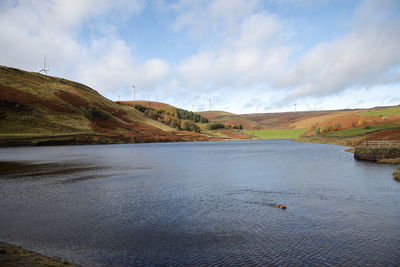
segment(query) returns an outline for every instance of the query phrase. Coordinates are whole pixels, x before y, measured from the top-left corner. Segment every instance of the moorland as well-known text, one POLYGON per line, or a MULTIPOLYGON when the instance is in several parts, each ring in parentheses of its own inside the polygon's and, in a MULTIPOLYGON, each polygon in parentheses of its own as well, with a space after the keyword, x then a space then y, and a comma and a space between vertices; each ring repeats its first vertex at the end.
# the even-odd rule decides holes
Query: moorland
POLYGON ((83 84, 68 80, 13 68, 0 66, 0 146, 37 145, 99 144, 120 143, 165 142, 253 139, 294 139, 305 142, 330 143, 350 146, 368 140, 398 140, 400 136, 400 106, 380 107, 366 109, 326 110, 272 113, 236 114, 224 111, 213 111, 193 112, 164 103, 144 100, 140 101, 112 101, 104 97, 95 90, 83 84))

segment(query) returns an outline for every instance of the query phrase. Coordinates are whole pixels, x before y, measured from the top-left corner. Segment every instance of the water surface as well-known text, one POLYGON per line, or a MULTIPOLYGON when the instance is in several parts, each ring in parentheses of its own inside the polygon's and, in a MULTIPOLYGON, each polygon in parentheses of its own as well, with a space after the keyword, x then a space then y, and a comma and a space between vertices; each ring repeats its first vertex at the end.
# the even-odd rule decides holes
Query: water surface
POLYGON ((354 160, 351 153, 344 152, 341 146, 298 143, 285 140, 274 141, 256 141, 184 143, 8 148, 0 149, 0 240, 19 245, 46 254, 65 258, 79 264, 93 266, 166 265, 243 265, 334 265, 358 266, 400 265, 400 184, 392 179, 393 165, 382 165, 354 160), (271 204, 286 204, 287 210, 271 207, 271 204))

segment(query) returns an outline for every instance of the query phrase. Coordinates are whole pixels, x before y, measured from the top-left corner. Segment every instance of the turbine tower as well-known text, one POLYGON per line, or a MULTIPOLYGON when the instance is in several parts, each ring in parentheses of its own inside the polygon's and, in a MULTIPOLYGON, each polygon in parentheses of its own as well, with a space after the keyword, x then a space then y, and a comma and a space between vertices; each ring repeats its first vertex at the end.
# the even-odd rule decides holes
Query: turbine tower
POLYGON ((135 102, 135 92, 136 86, 134 85, 132 85, 133 89, 133 99, 135 102))
POLYGON ((43 69, 40 70, 39 73, 43 72, 46 76, 48 74, 46 73, 50 70, 46 68, 46 62, 47 54, 45 54, 44 61, 44 65, 43 69))

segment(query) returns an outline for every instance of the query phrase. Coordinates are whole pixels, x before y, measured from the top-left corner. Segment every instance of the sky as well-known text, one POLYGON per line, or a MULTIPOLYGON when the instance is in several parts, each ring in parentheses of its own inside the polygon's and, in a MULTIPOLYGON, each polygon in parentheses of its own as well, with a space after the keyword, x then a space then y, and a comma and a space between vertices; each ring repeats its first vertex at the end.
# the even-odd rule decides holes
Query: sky
POLYGON ((86 84, 111 100, 133 100, 132 84, 136 86, 136 100, 148 100, 164 102, 183 108, 196 111, 213 110, 223 110, 236 113, 244 113, 361 108, 400 104, 400 0, 118 0, 0 0, 0 64, 36 72, 42 69, 45 55, 50 75, 77 81, 86 84))

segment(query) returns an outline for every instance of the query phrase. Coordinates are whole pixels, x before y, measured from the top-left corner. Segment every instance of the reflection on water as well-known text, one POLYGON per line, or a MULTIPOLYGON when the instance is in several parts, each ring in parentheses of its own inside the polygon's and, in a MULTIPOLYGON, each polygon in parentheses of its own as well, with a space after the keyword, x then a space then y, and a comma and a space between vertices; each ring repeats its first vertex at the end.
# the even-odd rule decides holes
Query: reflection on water
POLYGON ((391 177, 394 166, 355 161, 342 147, 325 145, 295 143, 287 141, 242 141, 195 143, 19 148, 0 149, 0 239, 47 254, 62 257, 86 266, 173 265, 330 265, 399 265, 400 227, 400 186, 391 177), (279 204, 288 205, 286 211, 275 207, 279 204))
POLYGON ((106 177, 106 175, 98 174, 94 174, 86 175, 89 173, 99 172, 106 168, 81 163, 67 162, 62 163, 54 162, 49 163, 31 162, 26 162, 0 161, 0 179, 27 179, 31 178, 42 179, 55 177, 56 178, 65 178, 58 182, 66 183, 75 182, 102 177, 106 177))

